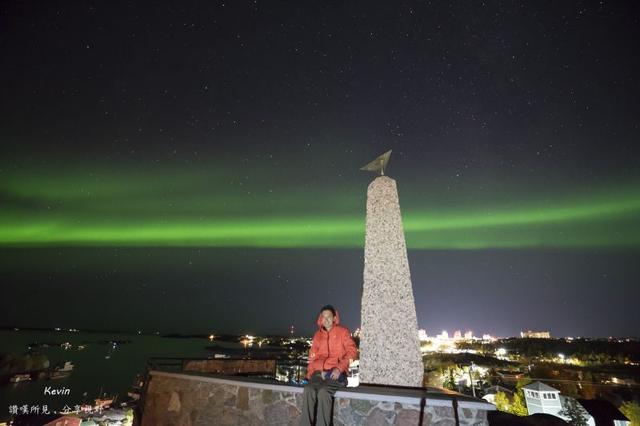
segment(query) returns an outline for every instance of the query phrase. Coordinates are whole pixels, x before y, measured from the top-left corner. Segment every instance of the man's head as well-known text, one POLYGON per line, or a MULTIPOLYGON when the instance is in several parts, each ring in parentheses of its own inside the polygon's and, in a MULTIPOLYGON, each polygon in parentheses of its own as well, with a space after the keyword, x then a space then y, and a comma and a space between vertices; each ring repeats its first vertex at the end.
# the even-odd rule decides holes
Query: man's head
POLYGON ((334 307, 331 305, 325 305, 320 310, 322 318, 322 324, 326 330, 330 330, 334 324, 336 312, 334 307))

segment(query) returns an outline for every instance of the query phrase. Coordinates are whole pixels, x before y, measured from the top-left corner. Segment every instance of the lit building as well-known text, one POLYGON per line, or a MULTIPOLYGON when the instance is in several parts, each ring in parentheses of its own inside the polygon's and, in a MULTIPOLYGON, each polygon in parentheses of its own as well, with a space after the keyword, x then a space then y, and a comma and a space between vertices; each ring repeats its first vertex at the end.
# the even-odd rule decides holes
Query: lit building
POLYGON ((418 330, 419 340, 421 341, 425 341, 429 339, 427 334, 426 331, 427 330, 421 329, 418 330))
POLYGON ((523 387, 528 411, 529 415, 537 413, 551 414, 555 416, 560 417, 559 413, 562 409, 562 405, 560 399, 560 391, 545 384, 537 381, 523 387))
MULTIPOLYGON (((570 418, 560 414, 570 398, 560 394, 559 390, 538 381, 523 387, 528 413, 530 415, 537 413, 543 413, 553 415, 569 422, 570 418)), ((597 399, 578 399, 576 401, 584 419, 588 426, 595 426, 600 424, 604 424, 616 426, 628 426, 630 422, 615 406, 608 401, 597 399)))
POLYGON ((496 340, 498 340, 497 339, 489 334, 483 334, 482 340, 485 342, 492 342, 496 340))
MULTIPOLYGON (((425 329, 419 329, 418 334, 419 340, 426 343, 423 344, 421 350, 425 352, 458 353, 464 352, 471 353, 476 353, 476 349, 466 348, 458 348, 458 345, 463 341, 470 342, 482 340, 474 335, 472 330, 468 330, 463 334, 460 330, 456 330, 451 337, 445 329, 440 334, 429 336, 425 329)), ((493 342, 497 340, 496 338, 488 334, 484 334, 482 339, 486 343, 493 342)))
POLYGON ((551 338, 550 332, 546 331, 533 331, 529 330, 527 331, 521 331, 521 334, 520 332, 522 338, 536 338, 543 339, 541 338, 547 339, 551 338))

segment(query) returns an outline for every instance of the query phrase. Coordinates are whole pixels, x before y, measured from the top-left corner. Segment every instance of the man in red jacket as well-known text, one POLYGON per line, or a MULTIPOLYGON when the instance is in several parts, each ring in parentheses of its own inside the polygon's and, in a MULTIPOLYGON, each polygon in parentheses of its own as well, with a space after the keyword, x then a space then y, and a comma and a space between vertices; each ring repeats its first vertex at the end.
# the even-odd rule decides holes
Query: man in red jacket
POLYGON ((310 382, 304 387, 303 400, 303 408, 300 425, 330 425, 332 418, 333 396, 338 388, 346 386, 347 382, 348 367, 351 361, 357 359, 357 348, 348 329, 340 324, 339 314, 333 306, 327 305, 321 308, 317 321, 318 329, 314 335, 312 345, 309 352, 309 358, 306 378, 310 382), (316 410, 317 403, 317 416, 313 414, 316 410))

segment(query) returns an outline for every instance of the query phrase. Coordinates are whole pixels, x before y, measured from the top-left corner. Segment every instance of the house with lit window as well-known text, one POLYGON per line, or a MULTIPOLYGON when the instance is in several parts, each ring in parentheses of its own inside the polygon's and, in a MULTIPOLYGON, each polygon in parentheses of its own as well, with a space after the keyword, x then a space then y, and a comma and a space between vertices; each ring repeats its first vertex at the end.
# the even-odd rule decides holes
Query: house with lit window
MULTIPOLYGON (((550 414, 566 420, 570 419, 560 414, 566 403, 569 398, 560 394, 560 391, 550 386, 540 382, 534 382, 523 387, 523 390, 529 415, 539 413, 550 414)), ((614 405, 607 401, 594 399, 590 400, 579 399, 577 401, 588 426, 629 426, 629 421, 614 405)))
POLYGON ((560 391, 539 381, 537 381, 527 385, 522 388, 524 393, 529 414, 542 413, 551 414, 560 417, 559 413, 562 409, 562 405, 560 399, 560 391))

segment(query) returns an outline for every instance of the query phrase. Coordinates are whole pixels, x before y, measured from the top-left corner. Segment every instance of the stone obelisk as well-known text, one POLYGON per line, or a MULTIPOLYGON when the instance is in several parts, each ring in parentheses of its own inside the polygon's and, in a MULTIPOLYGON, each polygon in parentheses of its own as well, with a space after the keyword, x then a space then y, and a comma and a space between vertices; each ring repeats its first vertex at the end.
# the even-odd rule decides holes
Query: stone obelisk
POLYGON ((397 189, 395 180, 383 174, 391 152, 390 150, 360 170, 377 171, 380 175, 371 182, 367 191, 365 247, 362 302, 361 310, 360 359, 360 383, 422 387, 424 370, 421 354, 415 306, 397 189))

